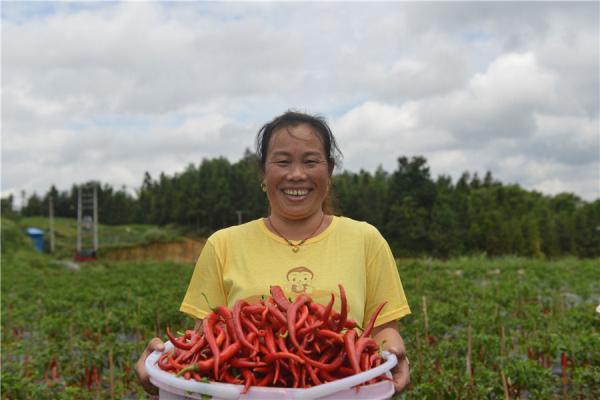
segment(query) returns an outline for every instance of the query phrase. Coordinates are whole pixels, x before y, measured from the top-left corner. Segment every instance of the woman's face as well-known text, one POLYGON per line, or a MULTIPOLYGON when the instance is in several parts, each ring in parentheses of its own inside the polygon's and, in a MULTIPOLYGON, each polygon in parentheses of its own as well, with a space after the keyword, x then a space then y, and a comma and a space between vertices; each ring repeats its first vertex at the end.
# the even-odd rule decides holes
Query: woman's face
POLYGON ((267 152, 265 165, 264 182, 267 187, 267 196, 270 204, 271 212, 281 218, 297 220, 307 218, 320 211, 328 190, 330 174, 323 143, 309 124, 301 124, 294 127, 286 127, 274 131, 270 139, 267 152))

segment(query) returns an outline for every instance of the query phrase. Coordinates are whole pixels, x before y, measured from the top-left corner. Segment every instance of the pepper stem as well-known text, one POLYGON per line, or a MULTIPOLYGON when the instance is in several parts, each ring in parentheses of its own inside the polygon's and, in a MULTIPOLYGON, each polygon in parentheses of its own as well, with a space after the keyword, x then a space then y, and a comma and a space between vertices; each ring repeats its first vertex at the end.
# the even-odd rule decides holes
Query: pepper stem
POLYGON ((201 293, 201 294, 205 299, 208 306, 211 310, 211 311, 216 312, 216 308, 214 307, 212 307, 211 303, 210 303, 208 298, 204 292, 201 293))
POLYGON ((191 371, 197 371, 199 370, 197 366, 197 364, 194 364, 184 368, 177 373, 176 376, 179 377, 185 373, 191 371))

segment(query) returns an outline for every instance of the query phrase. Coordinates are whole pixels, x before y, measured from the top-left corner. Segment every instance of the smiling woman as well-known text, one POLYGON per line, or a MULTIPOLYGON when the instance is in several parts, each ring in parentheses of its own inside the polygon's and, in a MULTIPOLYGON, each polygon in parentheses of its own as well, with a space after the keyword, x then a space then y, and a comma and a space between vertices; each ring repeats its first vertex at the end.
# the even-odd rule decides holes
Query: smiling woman
MULTIPOLYGON (((341 155, 333 134, 324 119, 306 114, 289 111, 262 126, 257 136, 257 157, 262 175, 261 185, 270 206, 267 217, 217 231, 207 241, 199 257, 180 310, 196 319, 196 329, 201 330, 201 321, 209 315, 212 307, 223 305, 230 308, 239 300, 254 304, 269 294, 271 285, 283 288, 285 297, 309 296, 316 302, 324 304, 329 302, 332 293, 337 293, 340 284, 346 289, 347 300, 338 299, 334 307, 339 310, 343 301, 348 307, 347 318, 364 327, 376 312, 378 306, 386 301, 386 306, 377 318, 372 336, 384 349, 396 354, 400 363, 392 372, 396 391, 401 392, 409 382, 409 368, 403 340, 398 330, 397 321, 410 313, 394 258, 388 244, 376 228, 367 223, 333 215, 328 205, 331 175, 341 155)), ((150 382, 143 364, 149 352, 165 348, 160 340, 156 337, 150 343, 137 364, 138 376, 148 392, 157 392, 150 382)))
MULTIPOLYGON (((309 237, 317 234, 324 229, 325 217, 324 203, 329 191, 329 184, 334 165, 325 148, 326 138, 322 130, 318 130, 308 123, 301 123, 294 125, 284 125, 279 121, 281 125, 274 128, 268 138, 265 155, 260 160, 260 166, 263 173, 262 189, 266 191, 270 207, 270 214, 267 219, 269 228, 287 240, 305 240, 309 237), (301 229, 297 229, 299 224, 303 225, 301 229)), ((267 136, 262 135, 263 141, 267 141, 267 136)))

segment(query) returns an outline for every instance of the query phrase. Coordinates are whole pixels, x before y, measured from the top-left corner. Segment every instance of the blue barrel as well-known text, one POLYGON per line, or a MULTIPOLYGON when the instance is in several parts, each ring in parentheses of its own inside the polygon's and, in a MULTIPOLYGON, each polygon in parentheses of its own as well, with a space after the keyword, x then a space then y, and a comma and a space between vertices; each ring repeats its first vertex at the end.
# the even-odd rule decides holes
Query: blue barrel
POLYGON ((44 233, 41 229, 30 227, 26 229, 26 231, 27 235, 32 239, 34 246, 37 251, 42 252, 44 251, 44 233))

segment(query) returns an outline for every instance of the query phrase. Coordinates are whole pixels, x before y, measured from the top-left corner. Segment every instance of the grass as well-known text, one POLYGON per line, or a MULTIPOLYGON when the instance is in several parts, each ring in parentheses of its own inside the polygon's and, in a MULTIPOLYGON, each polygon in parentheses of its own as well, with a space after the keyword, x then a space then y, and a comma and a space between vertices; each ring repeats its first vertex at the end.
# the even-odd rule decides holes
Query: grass
MULTIPOLYGON (((177 241, 182 239, 180 231, 174 226, 157 227, 153 225, 137 224, 115 226, 98 224, 98 250, 100 254, 114 249, 138 246, 159 242, 177 241)), ((68 218, 54 218, 55 250, 53 256, 57 258, 72 258, 76 252, 77 230, 77 220, 68 218)), ((30 227, 36 227, 44 231, 45 251, 49 252, 50 242, 50 236, 49 219, 45 217, 25 217, 18 220, 17 225, 23 229, 30 227)), ((82 248, 93 248, 93 232, 82 230, 82 248)))
MULTIPOLYGON (((600 271, 597 260, 562 259, 550 262, 512 257, 493 259, 478 257, 441 261, 429 259, 399 261, 398 267, 413 313, 399 323, 411 363, 411 388, 404 399, 504 399, 502 374, 505 378, 510 398, 555 399, 600 399, 600 316, 594 310, 600 302, 600 271), (566 369, 560 364, 563 354, 567 361, 566 369)), ((164 336, 165 327, 170 326, 175 331, 193 326, 193 320, 177 311, 192 273, 192 266, 173 263, 143 262, 96 262, 83 264, 81 269, 74 271, 59 267, 49 255, 37 253, 17 222, 2 220, 2 278, 1 282, 2 356, 1 399, 103 399, 107 398, 138 399, 146 398, 134 377, 133 366, 149 339, 156 335, 164 336), (61 377, 47 383, 45 377, 53 361, 58 365, 61 377)), ((61 221, 66 238, 73 232, 72 221, 61 221)), ((140 227, 137 236, 149 231, 152 227, 140 227)), ((124 228, 110 227, 114 233, 124 228)))

